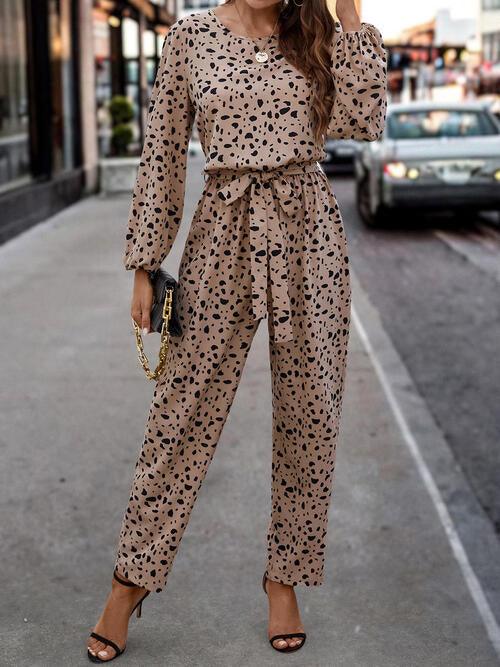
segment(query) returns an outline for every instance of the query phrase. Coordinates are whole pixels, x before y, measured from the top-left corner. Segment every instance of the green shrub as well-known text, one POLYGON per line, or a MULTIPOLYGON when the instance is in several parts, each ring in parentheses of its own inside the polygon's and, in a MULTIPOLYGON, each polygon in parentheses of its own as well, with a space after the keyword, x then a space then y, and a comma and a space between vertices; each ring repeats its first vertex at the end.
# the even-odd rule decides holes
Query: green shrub
POLYGON ((128 123, 134 118, 133 106, 126 96, 116 95, 110 100, 109 109, 113 126, 128 123))
POLYGON ((133 119, 134 115, 133 106, 126 96, 116 95, 111 100, 109 104, 109 111, 111 119, 112 129, 111 143, 114 155, 122 156, 127 155, 129 145, 133 139, 133 131, 130 123, 133 119))
POLYGON ((128 151, 128 147, 133 138, 133 134, 131 125, 124 123, 113 126, 111 139, 113 150, 115 155, 122 156, 126 155, 128 151))

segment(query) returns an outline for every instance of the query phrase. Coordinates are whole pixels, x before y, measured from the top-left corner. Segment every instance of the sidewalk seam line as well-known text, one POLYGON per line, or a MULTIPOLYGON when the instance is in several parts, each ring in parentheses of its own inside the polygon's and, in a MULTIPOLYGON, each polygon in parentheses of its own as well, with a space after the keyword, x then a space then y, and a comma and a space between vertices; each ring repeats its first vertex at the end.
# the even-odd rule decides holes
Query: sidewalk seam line
POLYGON ((480 615, 490 640, 498 656, 500 657, 500 628, 492 611, 482 587, 469 561, 467 554, 444 501, 420 450, 416 439, 413 435, 382 366, 371 344, 364 327, 354 305, 352 305, 352 314, 354 322, 366 351, 374 368, 387 400, 403 438, 414 460, 420 475, 436 509, 439 518, 470 593, 480 615))

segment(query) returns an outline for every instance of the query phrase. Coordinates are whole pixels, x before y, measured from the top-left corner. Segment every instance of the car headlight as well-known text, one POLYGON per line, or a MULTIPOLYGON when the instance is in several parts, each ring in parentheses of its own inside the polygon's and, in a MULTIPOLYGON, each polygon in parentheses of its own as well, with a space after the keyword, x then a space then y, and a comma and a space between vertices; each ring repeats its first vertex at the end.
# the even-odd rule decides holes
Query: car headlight
POLYGON ((496 181, 500 181, 500 169, 497 169, 494 173, 494 178, 496 181))
POLYGON ((390 162, 384 165, 384 172, 389 176, 394 179, 400 179, 407 178, 413 180, 418 179, 420 175, 420 170, 416 167, 408 167, 402 162, 390 162))
POLYGON ((407 173, 407 169, 405 164, 401 162, 389 162, 384 165, 384 172, 392 178, 397 179, 402 179, 406 177, 407 173))

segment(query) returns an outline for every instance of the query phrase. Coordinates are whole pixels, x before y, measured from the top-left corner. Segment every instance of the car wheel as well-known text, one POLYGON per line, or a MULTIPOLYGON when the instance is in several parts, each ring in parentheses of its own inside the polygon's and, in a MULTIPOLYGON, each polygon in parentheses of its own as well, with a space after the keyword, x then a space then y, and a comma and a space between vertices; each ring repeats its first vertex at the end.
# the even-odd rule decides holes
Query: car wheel
POLYGON ((370 194, 368 176, 364 174, 363 178, 356 182, 356 192, 357 210, 363 222, 370 227, 381 227, 392 222, 394 213, 393 210, 379 204, 373 213, 371 210, 370 203, 370 194))
POLYGON ((373 216, 370 207, 370 194, 369 189, 368 178, 365 174, 360 180, 356 179, 356 202, 359 215, 362 221, 366 224, 371 226, 373 223, 373 216))

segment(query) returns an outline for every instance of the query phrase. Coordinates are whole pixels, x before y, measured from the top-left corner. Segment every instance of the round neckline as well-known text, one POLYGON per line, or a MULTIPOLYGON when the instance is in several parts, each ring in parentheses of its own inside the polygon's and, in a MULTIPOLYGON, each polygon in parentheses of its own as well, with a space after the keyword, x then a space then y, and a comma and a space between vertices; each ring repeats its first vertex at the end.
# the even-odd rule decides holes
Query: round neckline
POLYGON ((262 40, 266 39, 271 40, 278 38, 279 33, 274 33, 270 35, 251 38, 243 35, 239 35, 233 31, 226 25, 225 25, 215 13, 212 8, 208 8, 208 13, 213 19, 218 26, 227 34, 235 38, 236 39, 246 41, 255 44, 256 40, 262 40))

